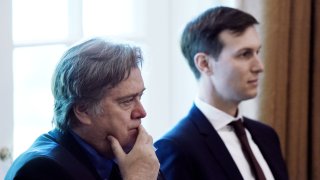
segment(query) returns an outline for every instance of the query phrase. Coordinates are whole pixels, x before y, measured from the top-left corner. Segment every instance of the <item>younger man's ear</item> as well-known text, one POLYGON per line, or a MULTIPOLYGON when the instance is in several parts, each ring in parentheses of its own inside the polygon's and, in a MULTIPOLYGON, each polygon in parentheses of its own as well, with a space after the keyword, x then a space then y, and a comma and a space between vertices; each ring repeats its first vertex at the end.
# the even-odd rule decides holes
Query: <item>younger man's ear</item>
POLYGON ((200 52, 196 54, 195 53, 194 60, 195 65, 201 74, 205 74, 210 75, 212 74, 212 69, 211 65, 212 65, 209 60, 209 56, 207 54, 200 52))
POLYGON ((90 118, 89 114, 86 109, 83 105, 75 105, 73 108, 74 113, 77 118, 80 122, 80 123, 89 125, 90 123, 91 125, 91 116, 90 118))

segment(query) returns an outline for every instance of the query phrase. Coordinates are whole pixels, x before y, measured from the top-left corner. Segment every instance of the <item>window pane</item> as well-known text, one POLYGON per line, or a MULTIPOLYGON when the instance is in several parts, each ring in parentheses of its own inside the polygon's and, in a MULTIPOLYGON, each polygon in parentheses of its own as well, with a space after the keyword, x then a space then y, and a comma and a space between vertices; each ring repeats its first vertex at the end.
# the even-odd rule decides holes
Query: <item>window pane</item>
POLYGON ((113 35, 130 34, 134 34, 134 24, 133 26, 134 19, 133 0, 116 0, 118 1, 110 0, 83 0, 83 24, 84 32, 83 30, 85 36, 100 36, 113 35))
POLYGON ((33 42, 49 40, 59 40, 67 37, 68 33, 68 0, 13 0, 13 37, 14 43, 24 43, 32 41, 33 42))
POLYGON ((39 135, 51 129, 51 124, 53 108, 53 100, 51 92, 51 76, 58 61, 66 47, 62 45, 57 45, 53 46, 42 46, 38 47, 16 48, 14 51, 14 61, 13 63, 14 79, 14 150, 13 154, 14 158, 23 151, 27 149, 35 139, 39 135))

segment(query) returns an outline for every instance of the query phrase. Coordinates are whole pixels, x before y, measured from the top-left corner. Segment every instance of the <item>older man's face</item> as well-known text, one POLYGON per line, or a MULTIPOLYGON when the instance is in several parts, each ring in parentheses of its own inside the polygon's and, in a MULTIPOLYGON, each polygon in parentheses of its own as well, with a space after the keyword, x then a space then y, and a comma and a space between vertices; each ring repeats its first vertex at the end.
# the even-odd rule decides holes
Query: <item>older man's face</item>
POLYGON ((102 101, 102 105, 103 113, 96 117, 91 117, 91 138, 89 143, 95 148, 102 154, 106 156, 110 156, 111 149, 110 148, 110 144, 107 138, 108 134, 114 136, 120 143, 123 149, 127 152, 131 150, 136 140, 138 132, 138 127, 141 123, 141 118, 145 118, 146 113, 142 105, 140 100, 144 90, 145 90, 144 83, 142 78, 141 73, 139 68, 133 68, 128 78, 119 83, 118 85, 108 91, 107 94, 102 101))

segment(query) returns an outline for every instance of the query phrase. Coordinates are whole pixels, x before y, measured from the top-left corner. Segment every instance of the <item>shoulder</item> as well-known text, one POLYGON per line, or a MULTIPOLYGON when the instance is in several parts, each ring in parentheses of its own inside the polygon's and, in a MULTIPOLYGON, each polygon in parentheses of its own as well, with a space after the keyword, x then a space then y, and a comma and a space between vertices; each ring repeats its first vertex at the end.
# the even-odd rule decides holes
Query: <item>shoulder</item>
POLYGON ((166 133, 158 140, 155 143, 155 147, 158 148, 157 152, 165 156, 168 155, 174 156, 175 154, 180 156, 186 152, 185 146, 186 147, 191 146, 198 135, 197 129, 192 119, 193 117, 189 115, 187 115, 187 116, 179 121, 166 133))
MULTIPOLYGON (((198 150, 195 146, 202 146, 205 138, 207 136, 215 131, 211 124, 199 109, 194 105, 193 105, 188 114, 182 119, 170 130, 155 143, 155 145, 159 150, 160 152, 165 151, 173 151, 177 152, 181 150, 181 151, 193 153, 198 150)), ((178 154, 183 154, 182 152, 178 154)))
MULTIPOLYGON (((200 119, 203 118, 193 114, 196 111, 192 110, 187 116, 181 120, 170 130, 163 136, 158 140, 154 144, 157 149, 156 153, 162 165, 165 163, 171 163, 180 164, 185 167, 188 164, 192 164, 200 155, 197 153, 202 151, 205 147, 205 141, 207 134, 203 134, 201 130, 203 125, 199 125, 199 121, 207 121, 206 119, 200 119)), ((208 121, 209 126, 210 125, 208 121)))
POLYGON ((192 141, 190 137, 194 137, 197 133, 196 127, 194 125, 190 120, 189 118, 184 118, 175 125, 154 144, 157 146, 161 146, 161 144, 169 144, 173 146, 182 146, 180 145, 191 143, 192 141))
POLYGON ((160 168, 164 175, 166 179, 191 179, 194 177, 191 172, 195 172, 196 171, 194 167, 193 159, 194 151, 192 146, 195 139, 191 137, 195 135, 194 128, 187 119, 183 119, 173 128, 161 138, 154 144, 157 149, 156 154, 158 158, 161 165, 160 168))
POLYGON ((258 131, 262 131, 272 133, 276 133, 274 129, 270 126, 269 125, 262 122, 258 120, 251 119, 246 117, 244 117, 244 125, 245 125, 247 129, 254 129, 258 131))
POLYGON ((25 162, 19 167, 17 167, 13 166, 9 171, 5 179, 47 179, 51 180, 56 179, 72 179, 71 175, 69 175, 67 171, 54 160, 46 156, 34 156, 34 157, 25 162), (8 178, 11 177, 13 178, 8 178))
POLYGON ((194 141, 194 137, 195 138, 203 132, 208 130, 208 128, 211 130, 209 121, 206 118, 196 106, 194 105, 190 110, 188 114, 175 125, 174 125, 172 129, 167 132, 160 140, 166 140, 177 143, 181 143, 183 142, 185 143, 194 141))
POLYGON ((58 179, 56 178, 63 179, 65 177, 70 179, 69 176, 57 162, 52 158, 52 153, 53 155, 60 146, 54 141, 48 138, 46 134, 39 137, 27 151, 22 154, 14 161, 7 174, 5 179, 54 179, 58 179))
POLYGON ((264 144, 274 145, 272 146, 274 147, 280 147, 280 142, 279 137, 276 131, 270 126, 259 121, 253 120, 248 118, 244 118, 244 124, 249 131, 253 138, 256 143, 260 146, 264 144))

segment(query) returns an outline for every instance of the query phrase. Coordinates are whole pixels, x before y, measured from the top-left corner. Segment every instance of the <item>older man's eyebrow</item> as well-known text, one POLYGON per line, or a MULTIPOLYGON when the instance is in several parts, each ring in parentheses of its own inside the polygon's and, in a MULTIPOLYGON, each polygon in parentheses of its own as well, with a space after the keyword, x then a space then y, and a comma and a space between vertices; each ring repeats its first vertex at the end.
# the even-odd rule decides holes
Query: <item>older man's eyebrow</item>
POLYGON ((146 89, 147 88, 142 88, 144 89, 139 92, 130 94, 123 96, 122 96, 116 99, 118 101, 119 101, 130 98, 140 96, 143 94, 146 89))

